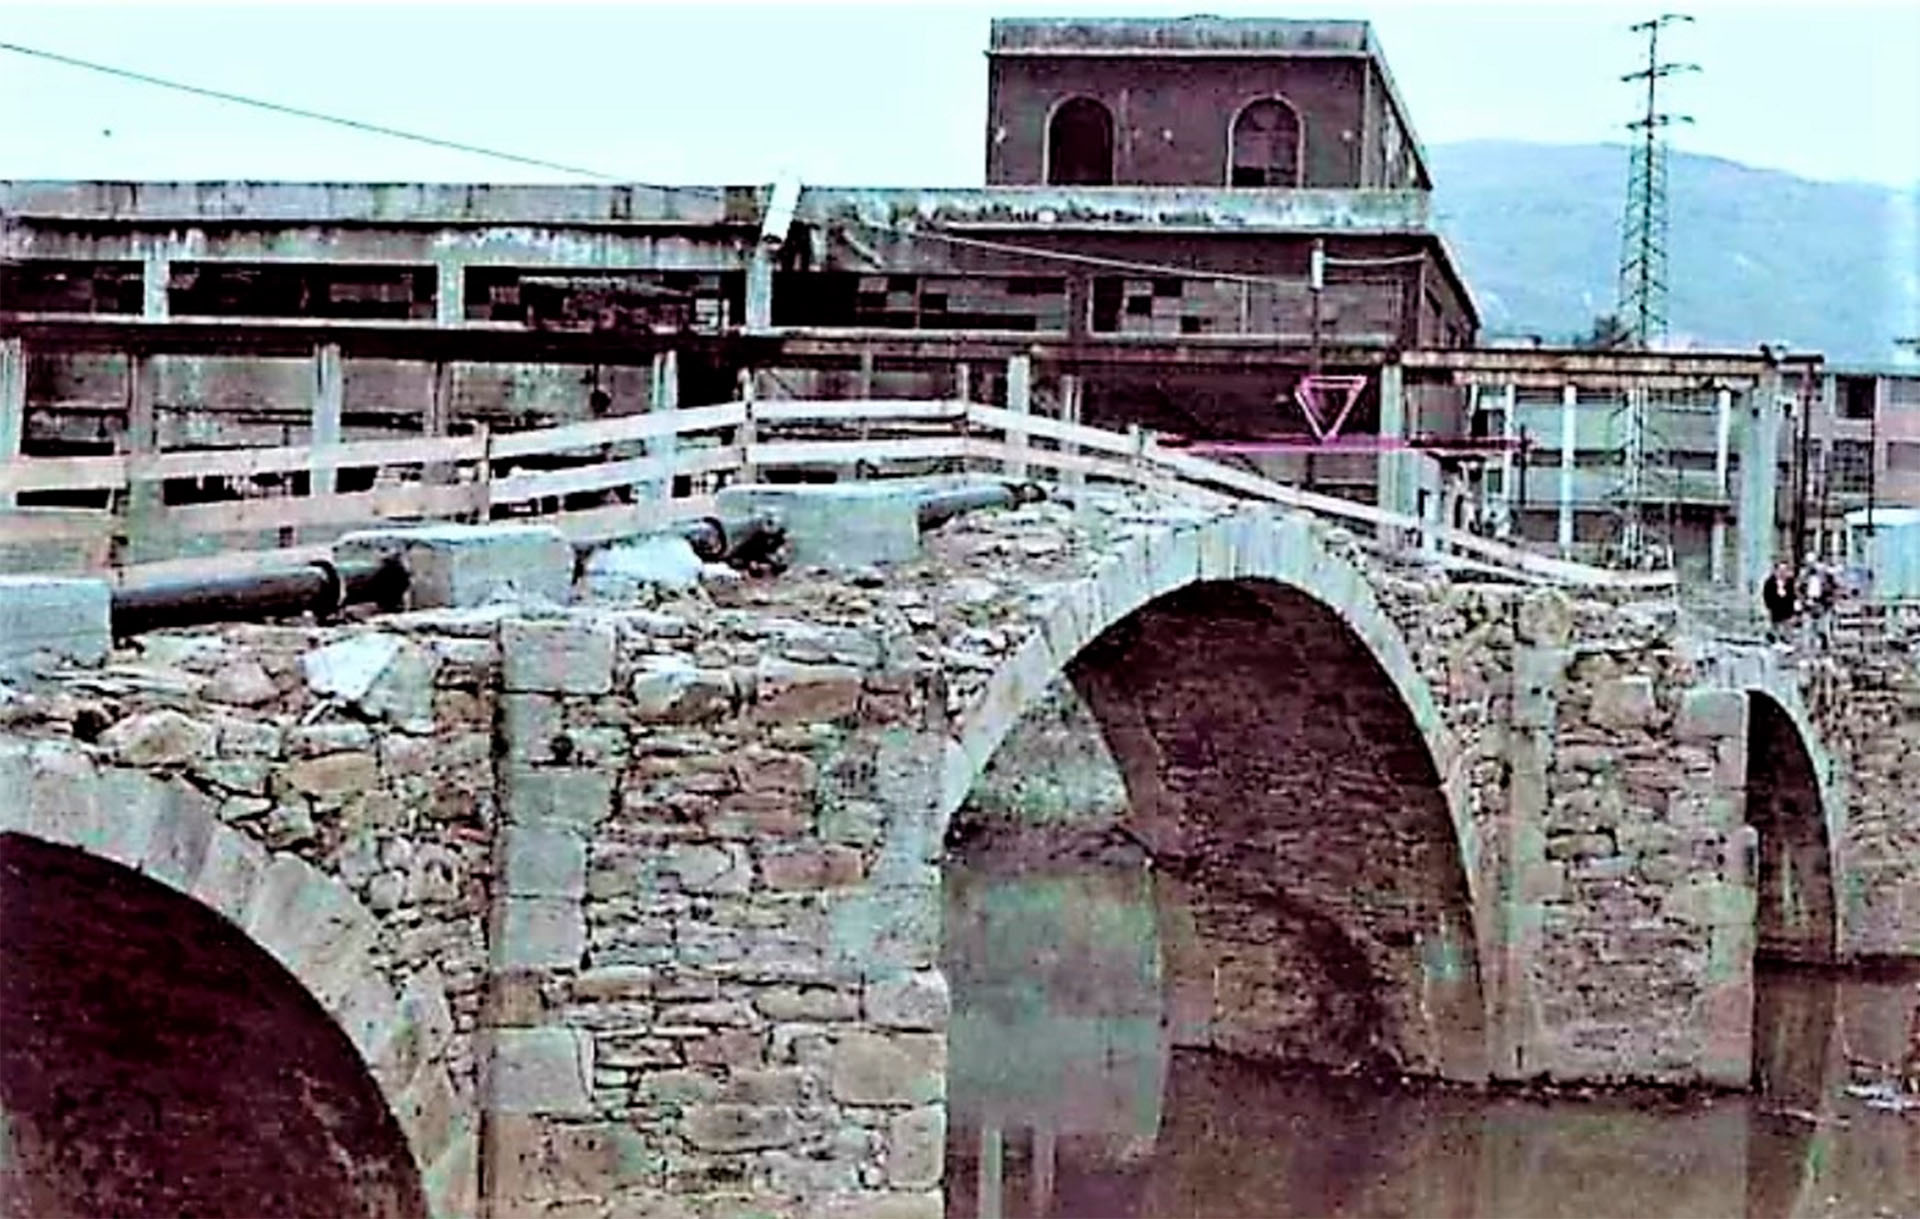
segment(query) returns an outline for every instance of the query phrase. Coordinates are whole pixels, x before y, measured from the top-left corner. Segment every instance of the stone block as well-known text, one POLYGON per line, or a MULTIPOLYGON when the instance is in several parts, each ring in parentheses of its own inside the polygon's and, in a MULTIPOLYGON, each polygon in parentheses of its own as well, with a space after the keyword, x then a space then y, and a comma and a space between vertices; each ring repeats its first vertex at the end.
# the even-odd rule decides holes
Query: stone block
POLYGON ((1741 690, 1708 688, 1685 691, 1681 699, 1674 733, 1680 741, 1702 741, 1733 737, 1744 737, 1747 723, 1747 695, 1741 690))
POLYGON ((129 716, 110 727, 100 736, 99 743, 112 753, 116 761, 128 766, 149 767, 179 765, 212 757, 217 735, 213 726, 171 709, 163 709, 129 716))
POLYGON ((937 1189, 911 1192, 903 1191, 837 1194, 818 1199, 806 1214, 806 1219, 941 1219, 945 1213, 943 1193, 937 1189))
POLYGON ((774 513, 782 520, 793 565, 839 569, 911 560, 920 554, 919 501, 932 487, 915 480, 800 486, 750 484, 722 489, 717 500, 722 516, 774 513))
POLYGON ((506 780, 506 814, 509 822, 521 824, 549 822, 587 832, 605 820, 612 810, 613 776, 603 771, 560 769, 532 769, 516 767, 508 770, 506 780))
POLYGON ((664 1172, 664 1158, 648 1148, 644 1137, 627 1125, 616 1123, 598 1123, 582 1125, 556 1125, 551 1129, 545 1174, 558 1194, 605 1198, 627 1188, 651 1183, 664 1172))
POLYGON ((512 897, 548 897, 582 899, 586 893, 587 839, 567 828, 549 823, 523 824, 511 824, 504 831, 505 892, 512 897))
POLYGON ((507 1029, 494 1031, 491 1081, 495 1109, 499 1113, 583 1117, 592 1115, 593 1039, 589 1031, 566 1028, 507 1029))
POLYGON ((615 638, 612 622, 565 619, 510 620, 502 624, 503 678, 506 690, 518 692, 597 695, 611 692, 615 638))
POLYGON ((946 1134, 945 1106, 927 1106, 899 1114, 889 1123, 886 1167, 888 1184, 896 1189, 932 1190, 940 1186, 944 1172, 944 1157, 946 1134))
POLYGON ((375 754, 357 751, 327 754, 300 760, 288 766, 282 775, 282 787, 308 797, 324 806, 338 804, 351 797, 368 793, 378 784, 378 766, 375 754))
POLYGON ((864 862, 861 853, 852 847, 828 844, 804 846, 786 850, 763 853, 760 858, 761 875, 767 888, 779 891, 840 888, 858 883, 864 874, 864 862))
POLYGON ((833 1048, 829 1062, 830 1088, 833 1098, 845 1104, 885 1106, 924 1105, 944 1098, 946 1067, 946 1040, 943 1034, 852 1032, 842 1036, 833 1048))
POLYGON ((890 1028, 924 1030, 942 1030, 946 1028, 951 1006, 948 985, 944 975, 936 970, 926 970, 871 982, 866 986, 864 999, 867 1018, 877 1025, 890 1028))
POLYGON ((1563 648, 1571 637, 1573 628, 1573 605, 1565 593, 1557 589, 1548 588, 1531 591, 1521 598, 1516 621, 1516 637, 1524 644, 1549 648, 1563 648))
POLYGON ((374 530, 349 534, 334 545, 334 558, 342 562, 397 557, 408 572, 408 585, 404 600, 407 610, 475 607, 498 601, 543 601, 564 606, 570 597, 574 563, 573 549, 556 528, 531 525, 438 525, 417 528, 374 530))
POLYGON ((845 665, 810 665, 779 661, 762 661, 755 670, 755 717, 768 722, 821 722, 839 720, 852 715, 857 708, 862 688, 861 670, 845 665))
POLYGON ((731 672, 724 669, 699 668, 682 656, 665 654, 645 656, 631 682, 629 691, 634 703, 635 718, 641 722, 696 723, 720 718, 733 712, 737 696, 737 685, 731 672))
POLYGON ((496 966, 505 969, 577 968, 585 951, 586 933, 584 913, 578 900, 564 898, 514 897, 502 902, 498 919, 498 933, 494 940, 497 949, 496 966))
POLYGON ((860 1013, 860 1001, 854 994, 825 987, 801 987, 786 986, 763 989, 755 997, 755 1005, 762 1014, 774 1021, 842 1021, 856 1019, 860 1013))
POLYGON ((25 662, 38 655, 57 661, 92 665, 104 662, 111 649, 110 587, 105 580, 0 574, 0 667, 25 662))
POLYGON ((1657 714, 1657 705, 1652 678, 1645 675, 1635 674, 1598 682, 1593 689, 1591 716, 1594 722, 1603 726, 1626 729, 1649 727, 1657 714))
POLYGON ((608 546, 592 554, 583 573, 583 584, 588 595, 602 599, 628 599, 645 586, 681 591, 693 589, 699 585, 702 562, 688 541, 681 536, 668 534, 641 538, 629 543, 608 546))

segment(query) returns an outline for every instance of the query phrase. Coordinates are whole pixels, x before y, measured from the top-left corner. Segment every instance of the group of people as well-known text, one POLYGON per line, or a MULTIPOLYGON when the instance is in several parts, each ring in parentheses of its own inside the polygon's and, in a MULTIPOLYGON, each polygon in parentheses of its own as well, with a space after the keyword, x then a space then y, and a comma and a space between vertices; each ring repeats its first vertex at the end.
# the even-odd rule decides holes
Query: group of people
POLYGON ((1840 595, 1839 571, 1831 566, 1811 560, 1796 572, 1790 565, 1783 561, 1776 563, 1762 586, 1761 594, 1775 643, 1790 643, 1797 622, 1805 631, 1822 632, 1840 595))

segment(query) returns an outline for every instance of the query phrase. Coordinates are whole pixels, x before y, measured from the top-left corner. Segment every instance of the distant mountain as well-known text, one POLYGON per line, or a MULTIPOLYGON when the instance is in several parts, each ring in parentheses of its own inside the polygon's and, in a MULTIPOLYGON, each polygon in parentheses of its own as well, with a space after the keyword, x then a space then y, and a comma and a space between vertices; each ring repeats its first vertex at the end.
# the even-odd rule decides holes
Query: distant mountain
MULTIPOLYGON (((1893 360, 1892 339, 1920 328, 1920 194, 1867 184, 1818 182, 1709 157, 1673 153, 1669 162, 1669 331, 1699 345, 1747 348, 1772 339, 1823 351, 1832 362, 1881 364, 1893 360)), ((1490 336, 1528 334, 1559 341, 1587 333, 1597 315, 1613 311, 1628 163, 1625 147, 1484 141, 1430 147, 1439 226, 1459 257, 1490 336)))

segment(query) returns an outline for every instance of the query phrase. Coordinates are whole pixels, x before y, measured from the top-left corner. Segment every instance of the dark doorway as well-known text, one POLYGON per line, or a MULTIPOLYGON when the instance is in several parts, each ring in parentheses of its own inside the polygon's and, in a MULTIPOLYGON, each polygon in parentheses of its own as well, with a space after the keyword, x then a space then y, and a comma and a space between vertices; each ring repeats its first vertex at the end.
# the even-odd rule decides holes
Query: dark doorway
POLYGON ((1264 99, 1248 104, 1235 119, 1230 138, 1231 166, 1228 184, 1234 187, 1296 187, 1300 185, 1301 126, 1293 107, 1278 99, 1264 99))
POLYGON ((1113 119, 1105 106, 1090 98, 1078 97, 1069 100, 1058 107, 1050 121, 1048 135, 1047 180, 1049 184, 1072 185, 1110 185, 1114 182, 1113 159, 1113 119))

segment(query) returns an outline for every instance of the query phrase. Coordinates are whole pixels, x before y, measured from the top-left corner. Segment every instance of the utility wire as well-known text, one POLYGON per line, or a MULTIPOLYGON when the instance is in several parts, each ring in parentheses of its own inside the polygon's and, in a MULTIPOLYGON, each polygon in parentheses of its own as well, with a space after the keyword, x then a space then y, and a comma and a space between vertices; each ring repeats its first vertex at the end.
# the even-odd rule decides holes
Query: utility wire
POLYGON ((177 81, 0 40, 0 50, 196 96, 338 126, 367 133, 578 176, 663 191, 692 193, 718 198, 723 192, 709 187, 682 187, 637 183, 594 169, 566 164, 404 130, 177 81))

